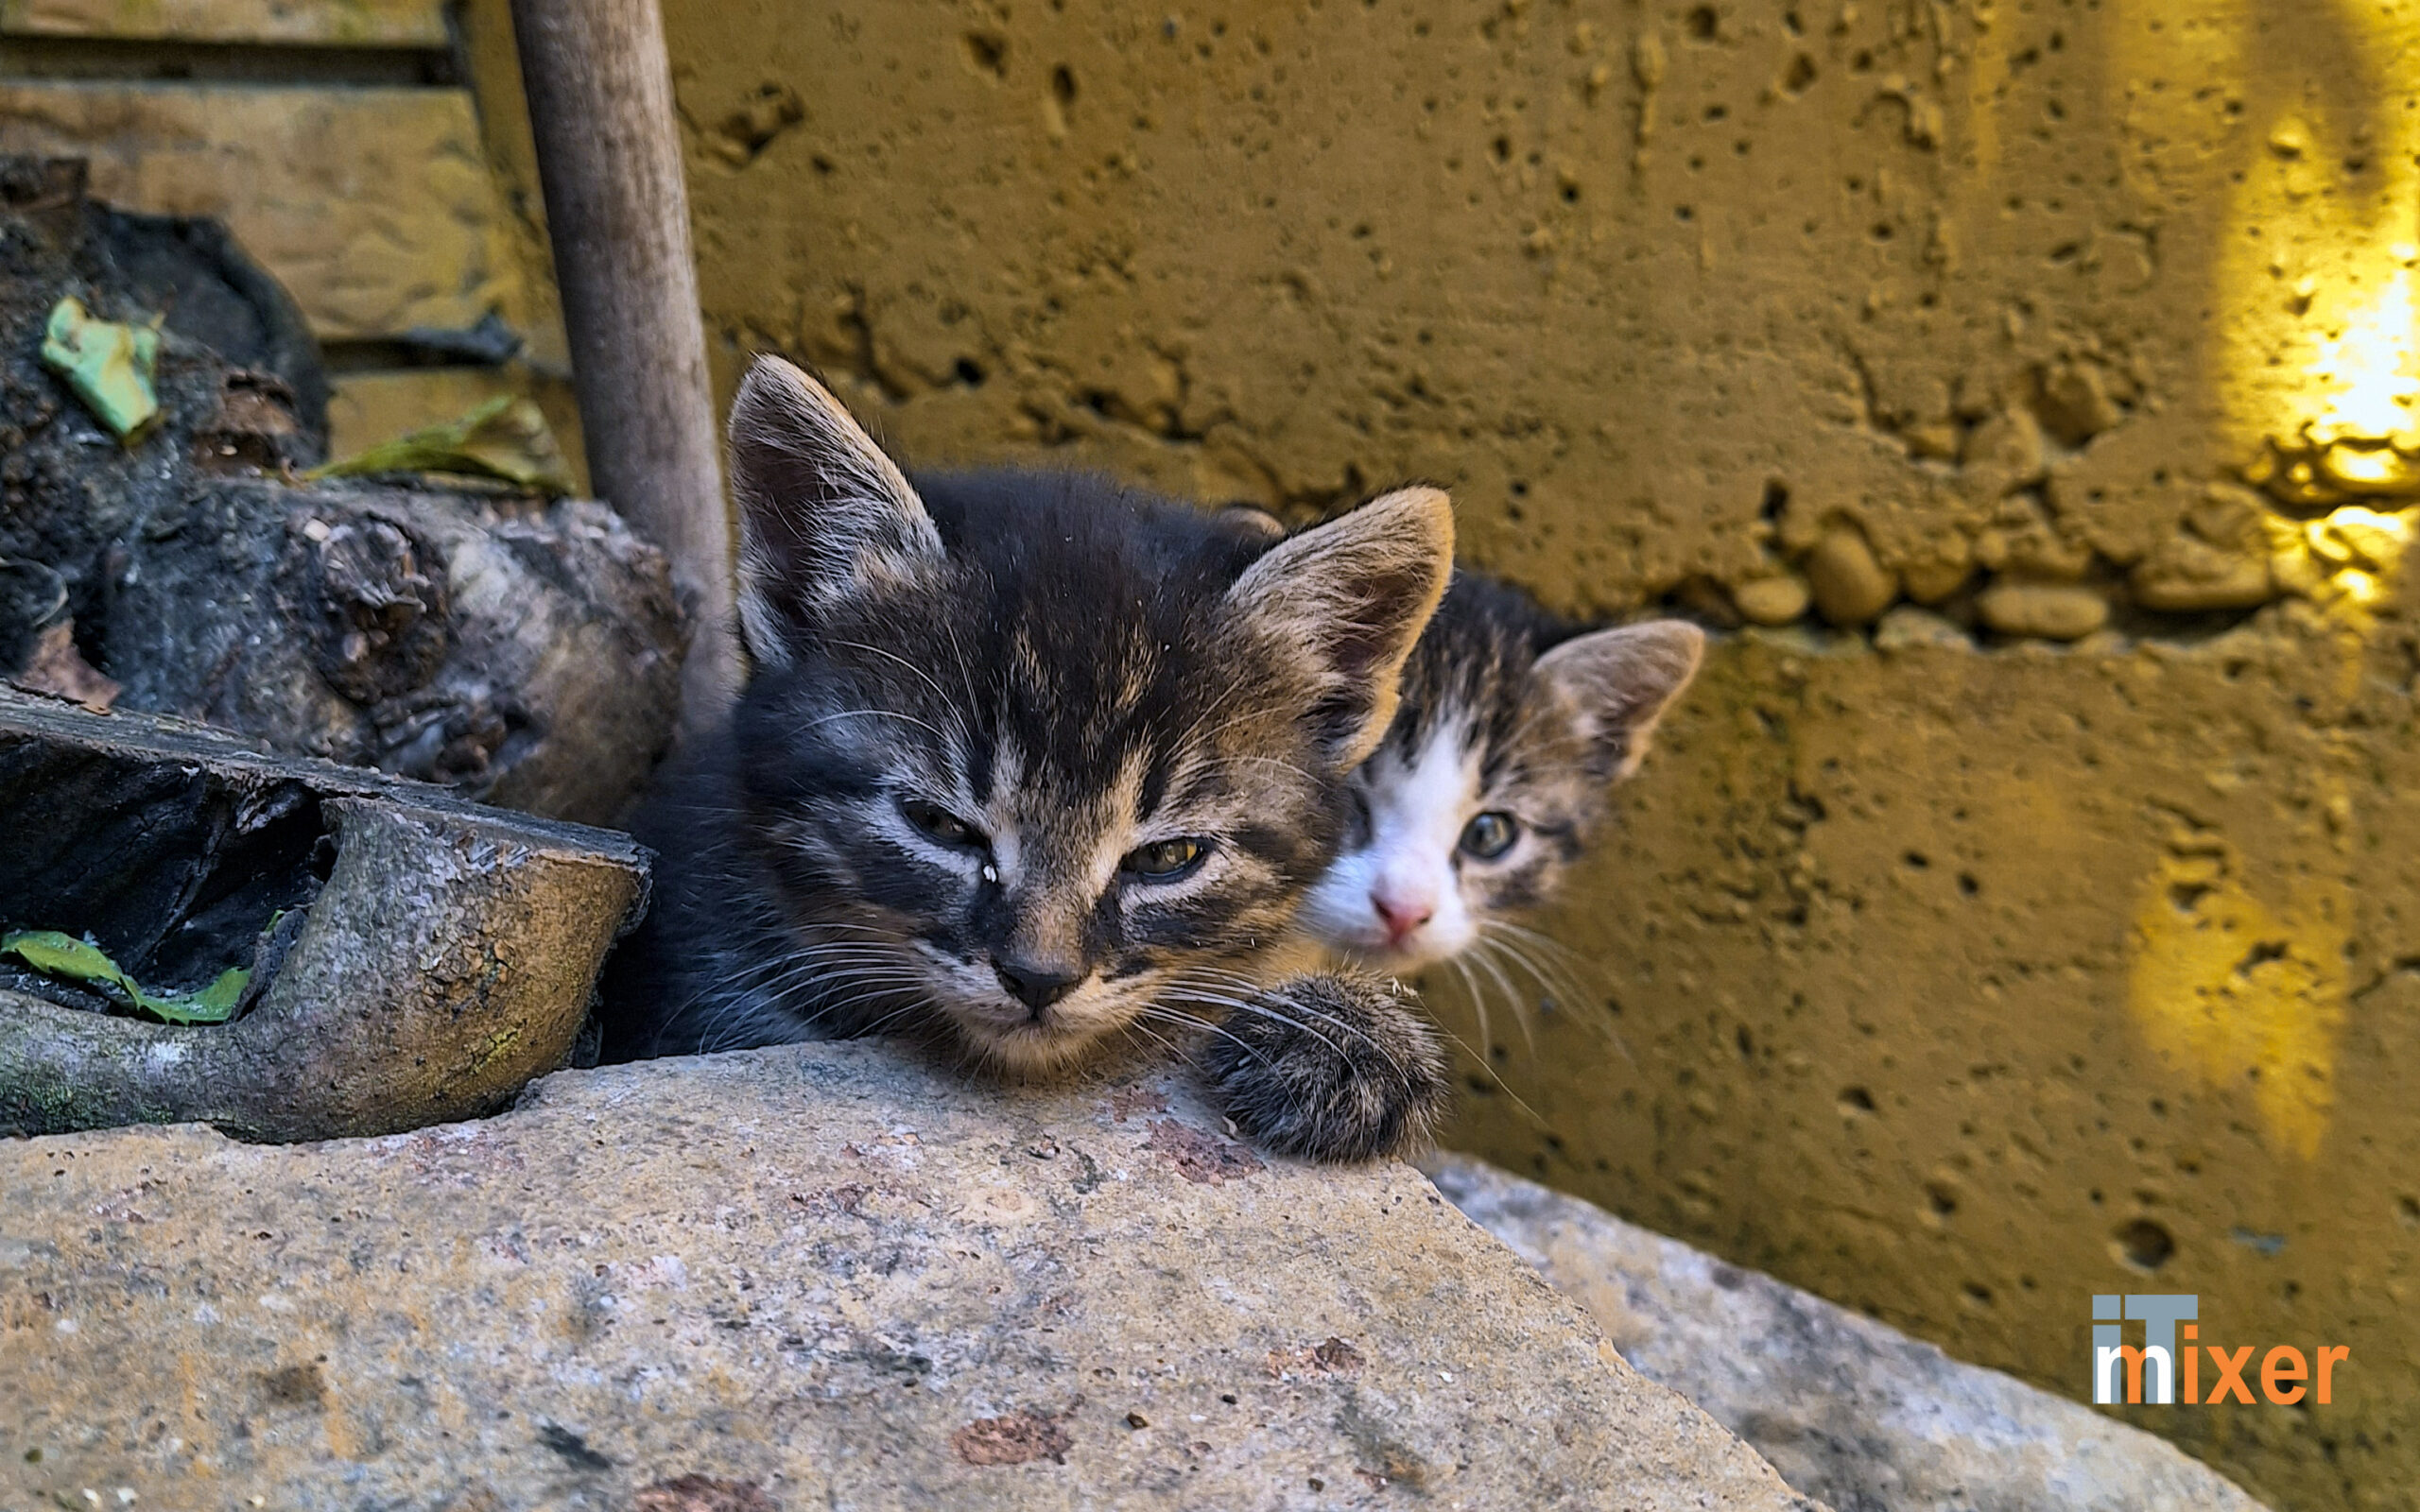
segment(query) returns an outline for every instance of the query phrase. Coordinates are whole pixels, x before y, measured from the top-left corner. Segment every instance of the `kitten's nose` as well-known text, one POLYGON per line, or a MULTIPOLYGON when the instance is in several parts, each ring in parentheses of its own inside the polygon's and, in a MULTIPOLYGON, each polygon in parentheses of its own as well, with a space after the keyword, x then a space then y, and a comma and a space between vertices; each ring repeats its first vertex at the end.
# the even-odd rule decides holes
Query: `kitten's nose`
POLYGON ((1005 989, 1025 1005, 1039 1018, 1043 1010, 1069 994, 1083 978, 1083 971, 1067 970, 1050 963, 1028 962, 994 959, 994 971, 1005 989))
POLYGON ((1433 901, 1424 899, 1409 901, 1373 891, 1370 899, 1374 908, 1389 932, 1392 943, 1399 945, 1431 919, 1436 910, 1433 901))

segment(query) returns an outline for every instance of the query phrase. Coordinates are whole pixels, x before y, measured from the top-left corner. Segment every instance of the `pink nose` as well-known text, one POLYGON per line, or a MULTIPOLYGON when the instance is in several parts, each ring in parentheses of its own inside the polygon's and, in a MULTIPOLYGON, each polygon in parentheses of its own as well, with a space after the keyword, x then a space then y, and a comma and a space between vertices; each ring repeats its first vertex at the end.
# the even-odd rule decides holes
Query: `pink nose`
POLYGON ((1374 892, 1370 897, 1373 906, 1389 932, 1391 943, 1399 945, 1426 923, 1434 915, 1434 902, 1427 900, 1409 901, 1374 892))

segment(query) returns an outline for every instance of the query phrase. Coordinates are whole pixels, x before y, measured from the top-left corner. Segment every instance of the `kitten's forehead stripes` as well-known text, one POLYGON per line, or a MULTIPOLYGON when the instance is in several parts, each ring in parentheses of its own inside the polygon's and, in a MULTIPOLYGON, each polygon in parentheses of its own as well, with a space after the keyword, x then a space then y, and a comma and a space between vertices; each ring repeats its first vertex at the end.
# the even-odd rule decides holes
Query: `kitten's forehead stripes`
POLYGON ((1530 713, 1527 705, 1530 671, 1542 652, 1582 629, 1549 614, 1518 593, 1480 577, 1458 575, 1405 667, 1401 711, 1385 742, 1405 762, 1427 747, 1441 720, 1461 722, 1464 749, 1478 751, 1481 783, 1493 788, 1507 776, 1507 764, 1520 756, 1518 735, 1530 713))

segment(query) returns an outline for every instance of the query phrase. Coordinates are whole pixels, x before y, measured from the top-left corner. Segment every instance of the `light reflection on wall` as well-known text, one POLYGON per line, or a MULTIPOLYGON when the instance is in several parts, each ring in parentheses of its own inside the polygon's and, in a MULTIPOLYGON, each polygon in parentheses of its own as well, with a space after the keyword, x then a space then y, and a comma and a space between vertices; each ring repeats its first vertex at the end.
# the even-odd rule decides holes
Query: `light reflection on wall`
POLYGON ((2420 361, 2415 361, 2412 276, 2420 244, 2420 118, 2399 106, 2420 77, 2420 9, 2364 0, 2296 0, 2290 10, 2244 0, 2238 22, 2267 21, 2245 37, 2247 65, 2258 76, 2261 49, 2278 42, 2277 22, 2314 27, 2359 59, 2358 77, 2314 90, 2307 73, 2288 91, 2247 82, 2247 127, 2235 156, 2228 240, 2218 266, 2220 391, 2245 478, 2265 490, 2286 517, 2273 531, 2273 570, 2280 583, 2339 609, 2364 610, 2388 593, 2411 532, 2405 511, 2420 501, 2420 361))
MULTIPOLYGON (((2420 509, 2420 350, 2416 352, 2414 270, 2420 264, 2420 8, 2407 0, 2117 0, 2112 39, 2132 152, 2128 170, 2146 202, 2223 206, 2204 263, 2182 255, 2179 266, 2208 269, 2210 326, 2197 354, 2225 463, 2261 493, 2273 587, 2318 605, 2337 627, 2336 661, 2347 685, 2361 675, 2360 641, 2394 587, 2420 509)), ((2181 833, 2145 885, 2130 949, 2129 1005, 2145 1039, 2172 1064, 2211 1088, 2245 1089, 2269 1138, 2306 1160, 2321 1153, 2333 1117, 2337 1063, 2351 1008, 2343 965, 2357 894, 2350 875, 2266 876, 2245 860, 2221 827, 2181 833)), ((2351 812, 2352 792, 2339 772, 2309 773, 2329 812, 2351 812)), ((2202 232, 2188 220, 2167 228, 2181 245, 2202 232)))
POLYGON ((2420 352, 2415 352, 2414 265, 2420 265, 2420 111, 2409 108, 2420 86, 2420 6, 2365 0, 2122 0, 2115 31, 2131 132, 2147 146, 2132 167, 2146 190, 2184 185, 2226 206, 2211 268, 2213 327, 2204 352, 2225 443, 2241 475, 2273 501, 2273 572, 2280 587, 2339 608, 2362 609, 2387 592, 2411 531, 2398 513, 2420 504, 2420 352), (2145 84, 2145 80, 2197 81, 2194 89, 2145 84))

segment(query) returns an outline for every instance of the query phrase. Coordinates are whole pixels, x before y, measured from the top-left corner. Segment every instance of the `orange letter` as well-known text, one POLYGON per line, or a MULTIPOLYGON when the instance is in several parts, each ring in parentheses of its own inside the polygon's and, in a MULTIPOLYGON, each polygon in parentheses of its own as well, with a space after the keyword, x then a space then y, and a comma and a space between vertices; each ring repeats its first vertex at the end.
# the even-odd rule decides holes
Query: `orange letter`
MULTIPOLYGON (((2188 1343, 2181 1346, 2182 1359, 2182 1388, 2179 1400, 2187 1404, 2198 1404, 2198 1347, 2188 1343)), ((2187 1325, 2188 1336, 2192 1332, 2192 1326, 2187 1325)))
POLYGON ((2281 1389, 2281 1383, 2301 1381, 2308 1375, 2305 1358, 2297 1348, 2279 1346, 2272 1349, 2264 1358, 2261 1372, 2262 1390, 2272 1404, 2290 1405, 2299 1402, 2306 1394, 2306 1388, 2296 1383, 2289 1390, 2281 1389))
POLYGON ((2241 1376, 2255 1350, 2255 1347, 2246 1346, 2232 1351, 2216 1347, 2204 1347, 2212 1358, 2217 1376, 2206 1403, 2215 1405, 2224 1401, 2231 1391, 2243 1405, 2254 1405, 2254 1400, 2241 1376))
POLYGON ((2147 1401, 2145 1378, 2147 1364, 2157 1368, 2153 1379, 2166 1396, 2173 1397, 2173 1366, 2164 1350, 2120 1346, 2117 1352, 2123 1362, 2126 1373, 2125 1402, 2141 1403, 2147 1401))
POLYGON ((2331 1371, 2335 1365, 2349 1358, 2350 1347, 2320 1347, 2316 1351, 2317 1376, 2316 1402, 2327 1405, 2331 1400, 2331 1371))

